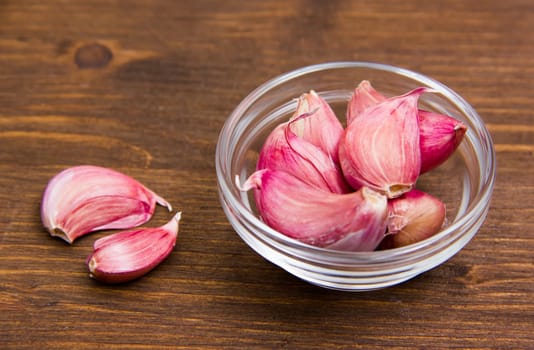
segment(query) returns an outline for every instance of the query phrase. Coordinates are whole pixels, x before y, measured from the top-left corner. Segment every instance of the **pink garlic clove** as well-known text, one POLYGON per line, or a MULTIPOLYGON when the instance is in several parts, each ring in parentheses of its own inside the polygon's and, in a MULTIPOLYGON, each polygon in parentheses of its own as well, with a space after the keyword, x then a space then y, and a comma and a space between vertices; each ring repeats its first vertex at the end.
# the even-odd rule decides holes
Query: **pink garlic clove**
POLYGON ((80 236, 97 230, 131 228, 142 224, 148 221, 154 213, 156 203, 167 207, 170 211, 172 209, 169 203, 131 177, 110 169, 91 165, 83 165, 66 169, 54 176, 49 182, 45 190, 41 205, 41 219, 44 226, 52 236, 57 236, 70 243, 80 236))
POLYGON ((349 191, 349 188, 340 169, 326 153, 318 147, 294 134, 289 127, 292 122, 281 124, 274 129, 268 137, 263 146, 260 152, 257 166, 257 170, 269 168, 275 170, 283 170, 295 176, 311 185, 324 190, 336 193, 345 193, 349 191))
MULTIPOLYGON (((435 168, 440 165, 448 159, 456 149, 461 142, 467 130, 466 126, 456 119, 446 115, 426 111, 419 109, 418 114, 420 133, 421 163, 421 174, 435 168)), ((347 110, 347 124, 349 124, 363 112, 367 108, 384 101, 387 98, 375 90, 369 81, 362 81, 355 90, 349 102, 347 110)))
POLYGON ((443 226, 445 221, 446 209, 444 204, 438 199, 425 192, 418 190, 413 190, 400 197, 393 199, 388 202, 388 234, 380 244, 380 249, 387 249, 400 247, 421 241, 439 232, 443 226))
POLYGON ((407 192, 413 188, 420 172, 421 162, 420 141, 417 108, 419 96, 426 91, 426 88, 418 88, 404 95, 390 98, 378 104, 364 110, 362 114, 355 118, 347 128, 340 142, 340 164, 345 177, 351 186, 355 188, 365 186, 384 194, 389 198, 397 197, 407 192))
POLYGON ((176 243, 181 213, 179 212, 166 224, 157 228, 144 228, 119 232, 102 238, 94 242, 94 251, 87 259, 86 263, 90 272, 91 277, 103 282, 110 283, 120 283, 130 281, 138 278, 146 274, 163 261, 172 251, 176 243))
POLYGON ((464 124, 452 117, 445 115, 419 110, 420 143, 421 151, 421 169, 420 173, 424 173, 439 166, 448 159, 457 148, 461 142, 468 128, 464 124))
POLYGON ((347 121, 347 126, 351 124, 353 120, 363 113, 364 110, 381 102, 387 98, 374 89, 370 82, 364 79, 355 89, 348 104, 347 109, 346 117, 347 121))
POLYGON ((291 131, 301 138, 313 144, 321 149, 331 157, 334 162, 338 163, 338 146, 340 138, 343 132, 343 126, 327 102, 313 90, 308 93, 304 93, 299 97, 296 111, 289 121, 295 121, 290 124, 291 131))
POLYGON ((277 170, 263 169, 252 174, 240 188, 244 191, 254 189, 256 204, 261 217, 267 225, 289 237, 311 245, 339 250, 362 251, 373 251, 383 238, 386 230, 387 218, 387 198, 368 188, 362 188, 356 192, 345 194, 335 194, 320 190, 283 171, 277 170))

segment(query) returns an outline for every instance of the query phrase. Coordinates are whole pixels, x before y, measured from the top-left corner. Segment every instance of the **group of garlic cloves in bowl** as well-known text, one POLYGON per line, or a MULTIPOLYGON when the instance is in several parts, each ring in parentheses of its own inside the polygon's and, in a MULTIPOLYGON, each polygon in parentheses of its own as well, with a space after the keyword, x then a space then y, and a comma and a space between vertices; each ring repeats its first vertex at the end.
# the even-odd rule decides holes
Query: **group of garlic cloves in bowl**
POLYGON ((221 202, 231 224, 242 239, 262 256, 300 278, 323 287, 350 291, 371 290, 398 284, 440 264, 460 250, 476 233, 487 213, 494 180, 494 151, 488 132, 478 115, 461 97, 439 82, 417 73, 386 65, 360 62, 334 62, 299 69, 274 78, 256 89, 236 108, 221 131, 216 158, 221 202), (450 190, 443 180, 449 177, 456 188, 450 190))
POLYGON ((420 241, 438 232, 445 222, 445 205, 437 198, 414 187, 420 174, 427 172, 446 161, 460 143, 466 131, 466 126, 452 117, 419 109, 417 103, 419 96, 429 90, 424 88, 415 89, 403 95, 387 98, 374 89, 369 81, 362 81, 356 88, 349 101, 346 114, 347 126, 345 130, 328 103, 313 90, 298 97, 297 110, 290 119, 276 127, 266 140, 259 154, 257 169, 240 188, 244 190, 254 189, 256 206, 263 221, 283 234, 308 244, 331 249, 357 252, 399 247, 420 241))

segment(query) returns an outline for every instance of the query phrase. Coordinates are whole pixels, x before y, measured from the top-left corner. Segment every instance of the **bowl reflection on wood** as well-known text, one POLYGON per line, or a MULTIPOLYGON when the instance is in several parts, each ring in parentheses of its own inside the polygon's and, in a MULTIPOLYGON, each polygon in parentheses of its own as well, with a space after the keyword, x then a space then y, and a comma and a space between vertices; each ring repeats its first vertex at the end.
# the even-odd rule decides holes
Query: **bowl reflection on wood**
POLYGON ((495 153, 490 135, 483 122, 474 109, 461 97, 443 84, 421 74, 389 65, 363 62, 332 62, 305 67, 279 76, 258 87, 245 98, 232 113, 221 130, 216 151, 216 167, 219 192, 221 203, 230 223, 241 238, 260 255, 303 280, 327 288, 350 291, 362 291, 382 288, 398 284, 433 268, 450 258, 465 246, 477 232, 484 221, 488 211, 495 179, 495 153), (344 122, 346 105, 355 87, 361 80, 369 80, 376 89, 387 96, 399 95, 420 86, 432 88, 435 93, 425 93, 419 100, 420 108, 452 116, 463 122, 469 130, 459 148, 447 162, 418 179, 417 187, 441 199, 447 205, 447 225, 437 234, 425 240, 405 247, 381 251, 365 252, 344 252, 310 246, 287 237, 266 225, 260 218, 255 208, 253 194, 240 191, 235 182, 236 175, 243 181, 255 170, 258 154, 267 136, 278 124, 287 121, 296 108, 296 98, 303 93, 313 89, 330 104, 340 119, 344 122))

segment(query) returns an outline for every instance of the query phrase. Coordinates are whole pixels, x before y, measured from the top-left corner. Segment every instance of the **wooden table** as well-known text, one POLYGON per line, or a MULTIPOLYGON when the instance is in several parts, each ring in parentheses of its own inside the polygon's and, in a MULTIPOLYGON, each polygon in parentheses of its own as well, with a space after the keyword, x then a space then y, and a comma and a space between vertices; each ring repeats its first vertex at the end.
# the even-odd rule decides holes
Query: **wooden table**
MULTIPOLYGON (((5 349, 226 349, 404 349, 468 348, 473 349, 534 349, 534 184, 534 4, 531 0, 489 1, 228 1, 116 0, 74 1, 2 0, 0 8, 0 348, 5 349), (234 233, 219 204, 213 158, 219 131, 230 112, 253 88, 276 75, 309 64, 340 60, 376 61, 408 68, 431 76, 463 95, 483 117, 494 139, 498 164, 498 178, 489 215, 480 232, 461 252, 442 265, 406 283, 376 292, 353 293, 330 291, 303 282, 259 257, 234 233), (132 283, 116 286, 102 285, 89 278, 84 262, 95 239, 110 232, 100 232, 81 238, 71 246, 49 236, 40 224, 39 209, 42 193, 48 180, 63 168, 80 164, 95 164, 113 168, 133 176, 169 200, 183 215, 178 243, 172 255, 152 273, 132 283)), ((160 226, 171 216, 160 207, 149 225, 160 226)))

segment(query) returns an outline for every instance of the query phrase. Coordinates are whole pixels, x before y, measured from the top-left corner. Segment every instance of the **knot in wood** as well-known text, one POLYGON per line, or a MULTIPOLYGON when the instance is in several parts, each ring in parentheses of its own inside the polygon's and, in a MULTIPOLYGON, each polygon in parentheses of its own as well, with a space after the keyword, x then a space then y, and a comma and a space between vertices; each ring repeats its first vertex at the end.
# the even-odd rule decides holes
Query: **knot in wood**
POLYGON ((91 43, 78 48, 75 54, 75 62, 79 68, 85 69, 88 68, 100 68, 106 66, 111 60, 113 56, 111 50, 107 47, 103 45, 96 43, 91 43))

